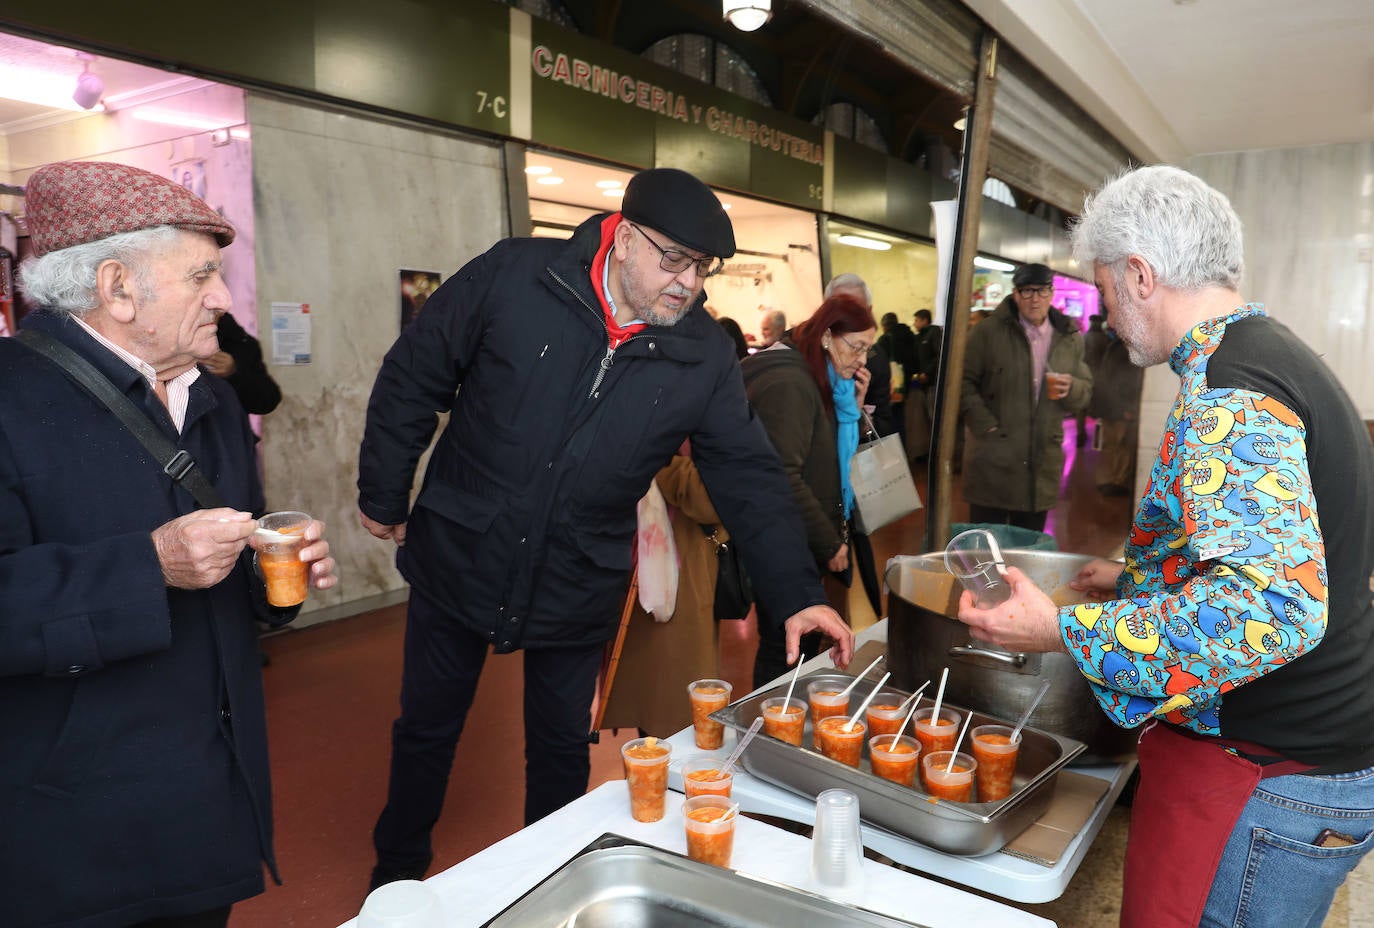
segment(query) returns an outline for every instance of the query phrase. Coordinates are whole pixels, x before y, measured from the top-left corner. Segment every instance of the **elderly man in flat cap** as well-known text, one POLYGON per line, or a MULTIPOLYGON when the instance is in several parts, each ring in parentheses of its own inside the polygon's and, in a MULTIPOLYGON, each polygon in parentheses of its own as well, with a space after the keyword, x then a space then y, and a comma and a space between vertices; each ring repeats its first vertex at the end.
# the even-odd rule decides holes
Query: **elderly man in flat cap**
POLYGON ((963 495, 970 505, 970 523, 1008 524, 1041 532, 1058 498, 1064 462, 1062 445, 1064 417, 1087 407, 1093 380, 1084 357, 1084 341, 1076 322, 1053 307, 1054 272, 1042 263, 1018 267, 1013 276, 1013 290, 984 322, 969 333, 965 359, 961 405, 968 437, 963 464, 963 495))
POLYGON ((430 832, 440 812, 456 745, 487 653, 525 650, 526 821, 535 821, 580 796, 588 784, 590 707, 604 644, 615 634, 631 566, 637 502, 686 438, 706 488, 744 556, 757 595, 785 624, 789 658, 795 658, 800 634, 816 628, 834 637, 837 662, 848 663, 853 636, 828 606, 779 462, 747 403, 732 342, 704 310, 704 282, 736 251, 732 227, 716 196, 697 177, 661 167, 639 173, 628 183, 620 211, 589 218, 566 243, 544 239, 502 241, 461 269, 440 288, 388 353, 373 388, 360 460, 360 510, 367 529, 398 544, 397 565, 411 585, 400 718, 395 725, 389 798, 373 835, 379 858, 372 884, 422 875, 432 859, 430 832), (409 500, 415 471, 443 410, 452 412, 413 508, 409 500))
MULTIPOLYGON (((226 925, 231 904, 262 891, 264 861, 275 877, 264 710, 255 619, 288 622, 298 610, 268 608, 246 548, 264 505, 247 418, 230 385, 196 367, 217 350, 216 320, 231 304, 220 270, 220 248, 233 241, 234 229, 195 195, 162 177, 116 163, 59 163, 36 170, 26 186, 26 216, 35 255, 21 267, 21 287, 39 310, 26 317, 21 338, 0 340, 0 603, 0 919, 7 928, 43 926, 201 928, 226 925), (35 344, 84 361, 93 380, 122 396, 204 481, 193 493, 223 504, 205 509, 118 417, 35 344)), ((321 523, 310 523, 302 556, 318 589, 335 584, 321 523)))

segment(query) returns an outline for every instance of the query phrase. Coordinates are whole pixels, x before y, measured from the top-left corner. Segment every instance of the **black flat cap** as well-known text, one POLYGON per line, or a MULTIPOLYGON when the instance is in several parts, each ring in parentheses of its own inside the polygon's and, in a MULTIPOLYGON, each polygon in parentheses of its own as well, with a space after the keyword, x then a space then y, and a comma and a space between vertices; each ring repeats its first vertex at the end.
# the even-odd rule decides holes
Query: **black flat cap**
POLYGON ((707 255, 723 258, 733 257, 736 249, 732 226, 726 213, 714 193, 696 177, 682 170, 670 168, 656 168, 639 172, 629 182, 622 200, 621 213, 628 219, 662 233, 684 246, 707 255))
POLYGON ((1016 269, 1013 275, 1013 286, 1017 287, 1026 286, 1041 286, 1053 284, 1054 272, 1048 267, 1042 264, 1026 264, 1016 269))

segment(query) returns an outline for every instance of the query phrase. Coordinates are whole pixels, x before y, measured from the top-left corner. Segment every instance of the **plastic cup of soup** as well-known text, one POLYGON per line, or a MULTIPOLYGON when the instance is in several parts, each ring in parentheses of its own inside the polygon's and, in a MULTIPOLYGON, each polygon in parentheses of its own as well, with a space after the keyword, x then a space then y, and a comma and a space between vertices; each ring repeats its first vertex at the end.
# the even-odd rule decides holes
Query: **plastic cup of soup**
POLYGON ((849 703, 849 694, 840 695, 843 687, 829 681, 816 681, 808 684, 807 691, 813 727, 819 724, 820 720, 828 717, 847 715, 849 703))
POLYGON ((927 757, 936 752, 953 750, 958 734, 961 719, 958 713, 951 709, 942 708, 937 719, 933 720, 931 711, 923 707, 918 710, 913 718, 913 734, 921 746, 922 757, 927 757))
POLYGON ((926 791, 933 797, 964 803, 972 801, 977 761, 971 756, 961 752, 941 751, 922 757, 921 764, 926 791))
POLYGON ((785 742, 798 746, 802 745, 807 708, 806 702, 797 698, 773 697, 763 701, 762 710, 764 721, 763 732, 785 742))
POLYGON ((276 608, 300 605, 307 597, 309 564, 300 559, 300 551, 307 545, 303 533, 312 519, 307 513, 296 511, 282 511, 268 514, 259 519, 252 540, 259 569, 265 582, 268 603, 276 608))
POLYGON ((632 740, 623 745, 621 750, 629 791, 632 817, 639 822, 657 822, 664 817, 667 785, 671 746, 668 742, 651 737, 632 740))
POLYGON ((722 747, 724 736, 724 725, 709 718, 711 714, 726 707, 729 703, 733 686, 727 681, 715 679, 693 681, 688 687, 691 704, 696 747, 703 749, 712 750, 722 747))
POLYGON ((865 712, 865 719, 871 736, 897 734, 905 718, 905 712, 901 707, 906 698, 900 694, 892 691, 880 691, 870 703, 865 712))
POLYGON ((867 735, 866 725, 861 721, 855 721, 850 729, 846 730, 850 723, 848 718, 841 716, 831 716, 822 719, 813 732, 821 754, 851 767, 858 767, 867 735))
POLYGON ((729 867, 732 855, 736 820, 738 816, 738 804, 724 797, 709 794, 686 799, 683 804, 688 855, 693 860, 721 867, 729 867))
POLYGON ((688 798, 700 795, 717 795, 729 797, 732 789, 733 774, 729 772, 723 773, 721 769, 723 762, 719 758, 707 755, 687 759, 682 766, 684 794, 688 798))
POLYGON ((1015 741, 1010 740, 1014 729, 1001 725, 985 725, 976 727, 972 731, 972 752, 977 762, 976 781, 979 802, 1002 800, 1011 794, 1022 734, 1017 733, 1015 741))
POLYGON ((878 735, 869 739, 871 772, 882 778, 914 789, 921 747, 918 742, 910 736, 878 735))

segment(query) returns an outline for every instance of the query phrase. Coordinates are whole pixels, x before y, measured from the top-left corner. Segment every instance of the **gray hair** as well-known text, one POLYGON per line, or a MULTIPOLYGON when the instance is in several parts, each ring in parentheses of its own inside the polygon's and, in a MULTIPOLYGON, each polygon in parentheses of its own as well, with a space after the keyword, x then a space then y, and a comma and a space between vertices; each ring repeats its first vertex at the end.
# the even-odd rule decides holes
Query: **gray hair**
POLYGON ((861 290, 865 304, 871 308, 873 302, 871 290, 861 276, 853 273, 842 273, 831 279, 824 290, 823 299, 829 299, 838 290, 861 290))
POLYGON ((779 332, 786 330, 786 317, 783 311, 779 310, 770 310, 762 317, 762 321, 769 323, 779 332))
POLYGON ((1083 213, 1072 230, 1073 254, 1081 263, 1109 265, 1119 279, 1124 276, 1124 261, 1133 254, 1144 258, 1162 285, 1181 290, 1193 290, 1216 285, 1238 290, 1244 269, 1242 224, 1226 197, 1192 174, 1172 166, 1160 165, 1130 170, 1112 180, 1085 200, 1083 213))
POLYGON ((50 252, 40 257, 28 257, 20 267, 18 283, 26 298, 43 311, 68 314, 82 319, 99 304, 96 273, 102 263, 112 260, 122 263, 131 271, 140 299, 150 299, 152 260, 168 250, 183 232, 176 227, 164 225, 124 233, 50 252))

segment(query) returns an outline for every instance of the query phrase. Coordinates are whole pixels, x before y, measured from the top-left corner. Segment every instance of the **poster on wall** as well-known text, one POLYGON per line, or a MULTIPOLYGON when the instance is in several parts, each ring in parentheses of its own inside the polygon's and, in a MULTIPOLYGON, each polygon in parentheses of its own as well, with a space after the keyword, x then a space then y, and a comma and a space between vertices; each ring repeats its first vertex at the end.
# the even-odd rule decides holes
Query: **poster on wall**
POLYGON ((174 182, 187 189, 202 199, 206 199, 206 172, 205 161, 202 157, 180 161, 171 166, 171 178, 174 182))
POLYGON ((273 365, 305 365, 311 363, 311 345, 312 339, 310 307, 309 303, 271 302, 272 360, 273 365))
POLYGON ((439 286, 441 282, 440 272, 405 269, 400 269, 399 274, 400 296, 400 327, 403 331, 415 318, 429 297, 439 286))

